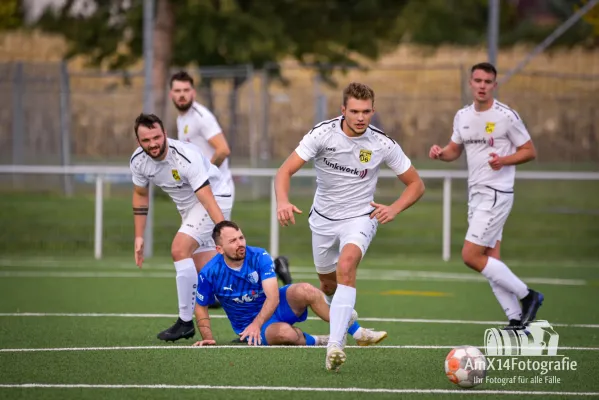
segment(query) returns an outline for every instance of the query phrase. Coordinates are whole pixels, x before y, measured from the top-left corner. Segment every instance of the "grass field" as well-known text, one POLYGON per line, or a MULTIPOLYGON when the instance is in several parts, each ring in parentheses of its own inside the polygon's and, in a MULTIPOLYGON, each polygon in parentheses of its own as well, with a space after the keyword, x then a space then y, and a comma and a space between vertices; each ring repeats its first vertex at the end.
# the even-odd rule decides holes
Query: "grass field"
MULTIPOLYGON (((153 259, 140 271, 127 259, 112 259, 96 262, 85 259, 20 258, 0 260, 0 343, 0 397, 9 399, 182 398, 226 398, 251 396, 259 398, 364 398, 429 398, 434 394, 446 398, 459 398, 460 394, 476 393, 478 398, 524 397, 530 392, 550 392, 552 398, 565 398, 584 393, 599 395, 599 314, 588 309, 599 302, 599 268, 598 264, 520 263, 512 268, 533 287, 543 292, 547 299, 538 316, 550 321, 560 336, 560 354, 578 363, 577 371, 552 371, 544 375, 534 371, 489 371, 489 377, 495 379, 517 376, 528 383, 486 383, 472 390, 459 390, 444 377, 443 360, 451 347, 466 344, 482 347, 484 330, 501 324, 503 315, 486 282, 456 262, 441 265, 430 260, 399 260, 387 264, 365 261, 359 275, 357 308, 363 326, 386 330, 390 337, 378 347, 347 349, 348 361, 337 375, 324 370, 324 348, 254 348, 230 345, 233 333, 221 310, 214 311, 213 328, 220 348, 191 348, 192 340, 165 345, 155 338, 156 333, 172 323, 176 313, 174 274, 167 259, 153 259), (560 383, 546 384, 545 376, 558 378, 560 383), (531 383, 535 376, 541 376, 542 383, 531 383), (33 384, 48 386, 23 388, 33 384)), ((316 283, 311 266, 294 263, 293 272, 295 280, 316 283)), ((298 326, 314 334, 328 333, 328 325, 312 318, 298 326)))
MULTIPOLYGON (((441 192, 439 182, 430 181, 424 199, 389 225, 381 227, 359 271, 357 305, 363 326, 389 331, 389 338, 378 347, 356 348, 349 338, 348 361, 337 375, 325 372, 323 348, 254 348, 231 345, 232 331, 221 310, 215 311, 213 325, 220 348, 191 348, 192 340, 166 345, 156 340, 156 333, 173 323, 177 311, 174 271, 168 256, 171 238, 178 227, 178 217, 171 202, 159 196, 155 203, 155 256, 138 271, 132 259, 132 223, 129 194, 115 187, 104 203, 104 260, 93 261, 93 195, 82 187, 72 199, 49 193, 34 194, 4 192, 0 197, 0 321, 0 398, 14 399, 179 398, 231 398, 235 397, 336 399, 373 397, 380 398, 504 398, 508 397, 563 398, 599 395, 599 314, 592 310, 599 301, 599 185, 594 182, 517 182, 516 203, 504 232, 503 259, 524 281, 547 296, 538 317, 549 321, 559 335, 559 354, 577 362, 576 371, 489 370, 491 380, 472 390, 461 390, 449 382, 443 372, 443 360, 451 347, 467 344, 483 348, 485 329, 501 326, 504 316, 485 279, 461 265, 459 253, 466 227, 465 188, 455 182, 452 209, 452 261, 441 262, 441 192), (517 376, 516 382, 499 381, 517 376)), ((294 280, 317 283, 311 262, 310 235, 304 214, 296 226, 281 230, 281 253, 290 255, 294 280)), ((252 245, 268 247, 269 201, 250 201, 242 183, 233 213, 252 245)), ((308 214, 312 189, 309 183, 296 183, 291 198, 308 214)), ((382 181, 376 199, 388 203, 400 188, 396 183, 382 181)), ((299 326, 313 334, 327 334, 329 326, 313 318, 299 326)))

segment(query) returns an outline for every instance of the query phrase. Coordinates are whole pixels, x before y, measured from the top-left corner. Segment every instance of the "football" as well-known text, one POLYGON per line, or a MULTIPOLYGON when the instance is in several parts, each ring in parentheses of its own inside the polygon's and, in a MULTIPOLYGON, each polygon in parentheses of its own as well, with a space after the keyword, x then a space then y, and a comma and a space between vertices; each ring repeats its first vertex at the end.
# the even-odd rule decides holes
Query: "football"
POLYGON ((476 347, 464 345, 455 348, 450 351, 445 360, 445 371, 446 375, 452 383, 464 388, 472 388, 484 382, 487 370, 487 360, 484 354, 476 347))

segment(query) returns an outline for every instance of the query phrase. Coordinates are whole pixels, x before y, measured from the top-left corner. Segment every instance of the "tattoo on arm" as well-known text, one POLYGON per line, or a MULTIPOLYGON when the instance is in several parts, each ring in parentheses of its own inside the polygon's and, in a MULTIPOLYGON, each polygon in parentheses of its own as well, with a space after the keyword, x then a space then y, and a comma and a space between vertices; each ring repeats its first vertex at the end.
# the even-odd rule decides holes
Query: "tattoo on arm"
POLYGON ((133 207, 133 211, 134 215, 147 215, 148 213, 149 207, 133 207))

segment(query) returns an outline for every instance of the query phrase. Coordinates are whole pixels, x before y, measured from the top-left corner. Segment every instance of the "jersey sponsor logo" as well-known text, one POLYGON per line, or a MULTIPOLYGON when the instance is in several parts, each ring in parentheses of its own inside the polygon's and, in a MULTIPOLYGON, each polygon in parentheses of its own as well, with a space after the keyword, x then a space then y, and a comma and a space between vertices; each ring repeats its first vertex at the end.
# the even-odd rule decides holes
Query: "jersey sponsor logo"
POLYGON ((172 169, 172 174, 173 178, 177 181, 180 181, 181 179, 181 178, 177 169, 172 169))
POLYGON ((361 149, 359 154, 359 158, 361 163, 368 163, 371 159, 372 151, 364 149, 361 149))
POLYGON ((333 169, 341 171, 350 173, 354 175, 358 176, 363 179, 367 174, 368 170, 367 169, 363 170, 360 170, 356 168, 346 167, 348 166, 342 166, 337 163, 333 163, 329 160, 326 158, 324 158, 324 164, 333 169))
POLYGON ((233 291, 232 286, 232 284, 231 284, 227 287, 228 286, 223 287, 223 291, 233 291))
POLYGON ((470 139, 464 140, 463 144, 487 144, 492 147, 494 143, 494 141, 493 137, 488 138, 490 139, 470 139))
POLYGON ((336 148, 334 147, 327 147, 326 146, 325 151, 336 152, 336 148))
POLYGON ((189 129, 188 125, 185 125, 184 130, 184 134, 188 134, 188 127, 189 129))
POLYGON ((249 274, 248 273, 248 278, 251 283, 257 283, 259 279, 259 276, 257 272, 255 271, 254 271, 249 274))
POLYGON ((252 290, 250 294, 247 293, 240 297, 238 297, 231 300, 235 302, 235 303, 240 304, 252 302, 259 297, 260 293, 260 292, 253 290, 252 290))
POLYGON ((497 125, 493 122, 487 122, 485 127, 485 131, 487 134, 491 134, 493 133, 495 129, 495 125, 497 125))

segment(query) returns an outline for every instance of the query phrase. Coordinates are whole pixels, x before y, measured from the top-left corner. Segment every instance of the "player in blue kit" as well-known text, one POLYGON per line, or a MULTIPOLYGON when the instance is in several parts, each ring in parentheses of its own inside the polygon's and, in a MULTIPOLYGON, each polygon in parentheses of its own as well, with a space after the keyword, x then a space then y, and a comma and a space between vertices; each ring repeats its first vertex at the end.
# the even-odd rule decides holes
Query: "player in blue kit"
MULTIPOLYGON (((249 345, 327 345, 328 336, 309 335, 293 325, 306 320, 309 306, 323 321, 329 322, 329 307, 321 291, 308 283, 300 283, 288 285, 279 288, 272 258, 266 250, 256 247, 246 246, 246 240, 238 225, 230 221, 223 221, 215 225, 213 235, 218 254, 208 262, 198 275, 198 284, 195 311, 196 320, 202 339, 193 346, 216 345, 212 332, 208 310, 210 299, 216 296, 228 317, 235 333, 239 335, 241 341, 247 340, 249 345)), ((353 311, 350 325, 357 321, 357 313, 353 311)))

